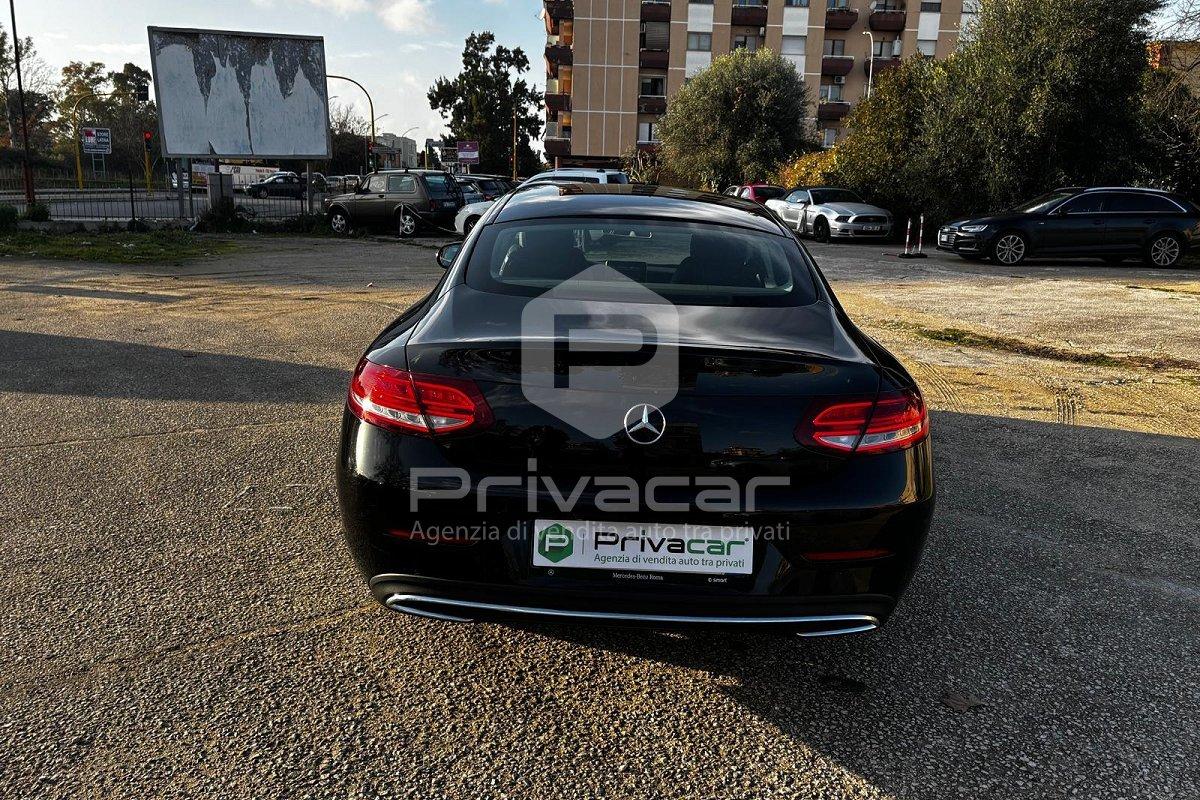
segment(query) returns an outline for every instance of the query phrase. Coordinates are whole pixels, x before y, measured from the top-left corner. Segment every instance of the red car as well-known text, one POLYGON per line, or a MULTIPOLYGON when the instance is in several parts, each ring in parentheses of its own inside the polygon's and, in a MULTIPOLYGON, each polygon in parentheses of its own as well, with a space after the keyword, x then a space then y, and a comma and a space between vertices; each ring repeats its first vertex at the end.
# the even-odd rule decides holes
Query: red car
POLYGON ((787 194, 787 190, 780 186, 762 183, 754 183, 738 186, 730 186, 724 191, 724 195, 735 196, 752 200, 764 205, 767 200, 780 198, 787 194))

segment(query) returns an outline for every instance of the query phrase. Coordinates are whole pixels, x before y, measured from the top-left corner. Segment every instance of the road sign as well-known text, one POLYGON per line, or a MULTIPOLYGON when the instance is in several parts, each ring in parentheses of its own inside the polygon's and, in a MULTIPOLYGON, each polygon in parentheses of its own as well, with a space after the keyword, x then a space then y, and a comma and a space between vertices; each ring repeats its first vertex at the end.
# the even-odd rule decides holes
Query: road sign
POLYGON ((458 141, 457 146, 458 162, 465 164, 479 164, 479 143, 476 141, 458 141))
POLYGON ((81 135, 83 152, 90 154, 108 155, 112 153, 111 138, 111 130, 106 128, 82 128, 81 135))

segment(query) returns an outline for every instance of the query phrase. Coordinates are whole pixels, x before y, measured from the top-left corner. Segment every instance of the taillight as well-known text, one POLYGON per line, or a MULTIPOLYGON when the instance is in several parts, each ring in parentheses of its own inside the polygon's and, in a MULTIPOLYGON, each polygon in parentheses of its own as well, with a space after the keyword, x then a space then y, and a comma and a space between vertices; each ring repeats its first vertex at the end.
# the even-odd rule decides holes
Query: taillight
POLYGON ((859 398, 816 401, 810 408, 806 417, 796 426, 795 437, 802 444, 840 452, 879 453, 904 449, 917 443, 928 435, 929 425, 927 410, 920 394, 914 390, 881 393, 875 400, 859 398))
POLYGON ((364 358, 354 373, 348 396, 349 409, 361 420, 384 428, 428 435, 449 433, 487 426, 493 419, 490 407, 473 381, 435 376, 420 375, 371 362, 364 358))

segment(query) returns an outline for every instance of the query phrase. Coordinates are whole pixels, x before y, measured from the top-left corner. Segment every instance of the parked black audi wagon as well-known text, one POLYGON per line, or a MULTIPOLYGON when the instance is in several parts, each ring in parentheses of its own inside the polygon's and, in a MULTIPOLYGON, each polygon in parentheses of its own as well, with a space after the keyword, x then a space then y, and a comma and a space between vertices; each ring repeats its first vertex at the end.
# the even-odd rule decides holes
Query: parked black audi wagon
POLYGON ((427 297, 397 319, 369 346, 354 372, 342 425, 336 477, 344 528, 359 569, 377 600, 398 612, 449 620, 550 620, 625 625, 770 629, 816 636, 872 630, 890 616, 920 559, 934 507, 934 475, 927 409, 918 386, 896 359, 850 321, 807 251, 768 209, 747 200, 650 186, 558 183, 527 186, 499 199, 467 238, 438 252, 446 274, 427 297), (609 390, 580 388, 558 359, 583 359, 586 375, 609 369, 624 380, 609 390), (663 371, 629 379, 651 353, 673 356, 678 376, 663 371), (550 307, 556 320, 550 334, 532 333, 530 318, 550 307), (558 322, 586 333, 584 349, 558 338, 558 322), (667 387, 675 393, 665 401, 636 395, 667 387))
POLYGON ((954 222, 939 229, 937 248, 971 259, 990 258, 1003 265, 1015 265, 1031 257, 1095 257, 1114 264, 1130 259, 1141 259, 1151 266, 1170 268, 1178 265, 1200 236, 1200 208, 1183 197, 1156 190, 1126 187, 1066 188, 1055 190, 1002 213, 954 222))

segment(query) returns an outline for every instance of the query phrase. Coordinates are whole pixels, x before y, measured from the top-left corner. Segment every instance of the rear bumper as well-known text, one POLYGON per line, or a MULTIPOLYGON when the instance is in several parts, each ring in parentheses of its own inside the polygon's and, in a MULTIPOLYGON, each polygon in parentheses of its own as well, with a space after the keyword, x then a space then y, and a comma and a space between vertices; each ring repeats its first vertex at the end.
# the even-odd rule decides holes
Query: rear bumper
POLYGON ((895 602, 886 596, 855 596, 816 598, 803 601, 796 598, 748 602, 731 598, 701 599, 695 597, 660 595, 640 598, 610 592, 571 596, 561 592, 431 579, 426 577, 400 574, 381 574, 370 578, 371 592, 384 607, 410 615, 449 621, 571 623, 661 629, 704 629, 777 631, 813 637, 869 632, 878 628, 891 613, 895 602))
MULTIPOLYGON (((935 504, 931 449, 928 439, 910 450, 849 461, 828 478, 775 497, 760 491, 760 506, 753 513, 713 514, 698 511, 664 515, 662 522, 752 526, 757 531, 753 573, 744 575, 630 572, 619 569, 547 568, 533 565, 533 517, 523 492, 508 498, 492 494, 488 516, 477 513, 472 497, 422 507, 420 515, 411 510, 404 466, 431 464, 441 456, 435 443, 384 431, 345 414, 337 489, 348 545, 376 600, 394 610, 432 618, 511 622, 536 620, 663 628, 696 627, 779 629, 811 635, 864 631, 884 624, 920 561, 935 504), (396 534, 418 528, 462 531, 461 540, 424 541, 396 534), (829 551, 861 551, 881 548, 886 555, 839 560, 827 558, 829 551)), ((608 513, 583 502, 567 519, 613 519, 608 513)), ((632 519, 657 521, 642 511, 628 515, 632 519)))

